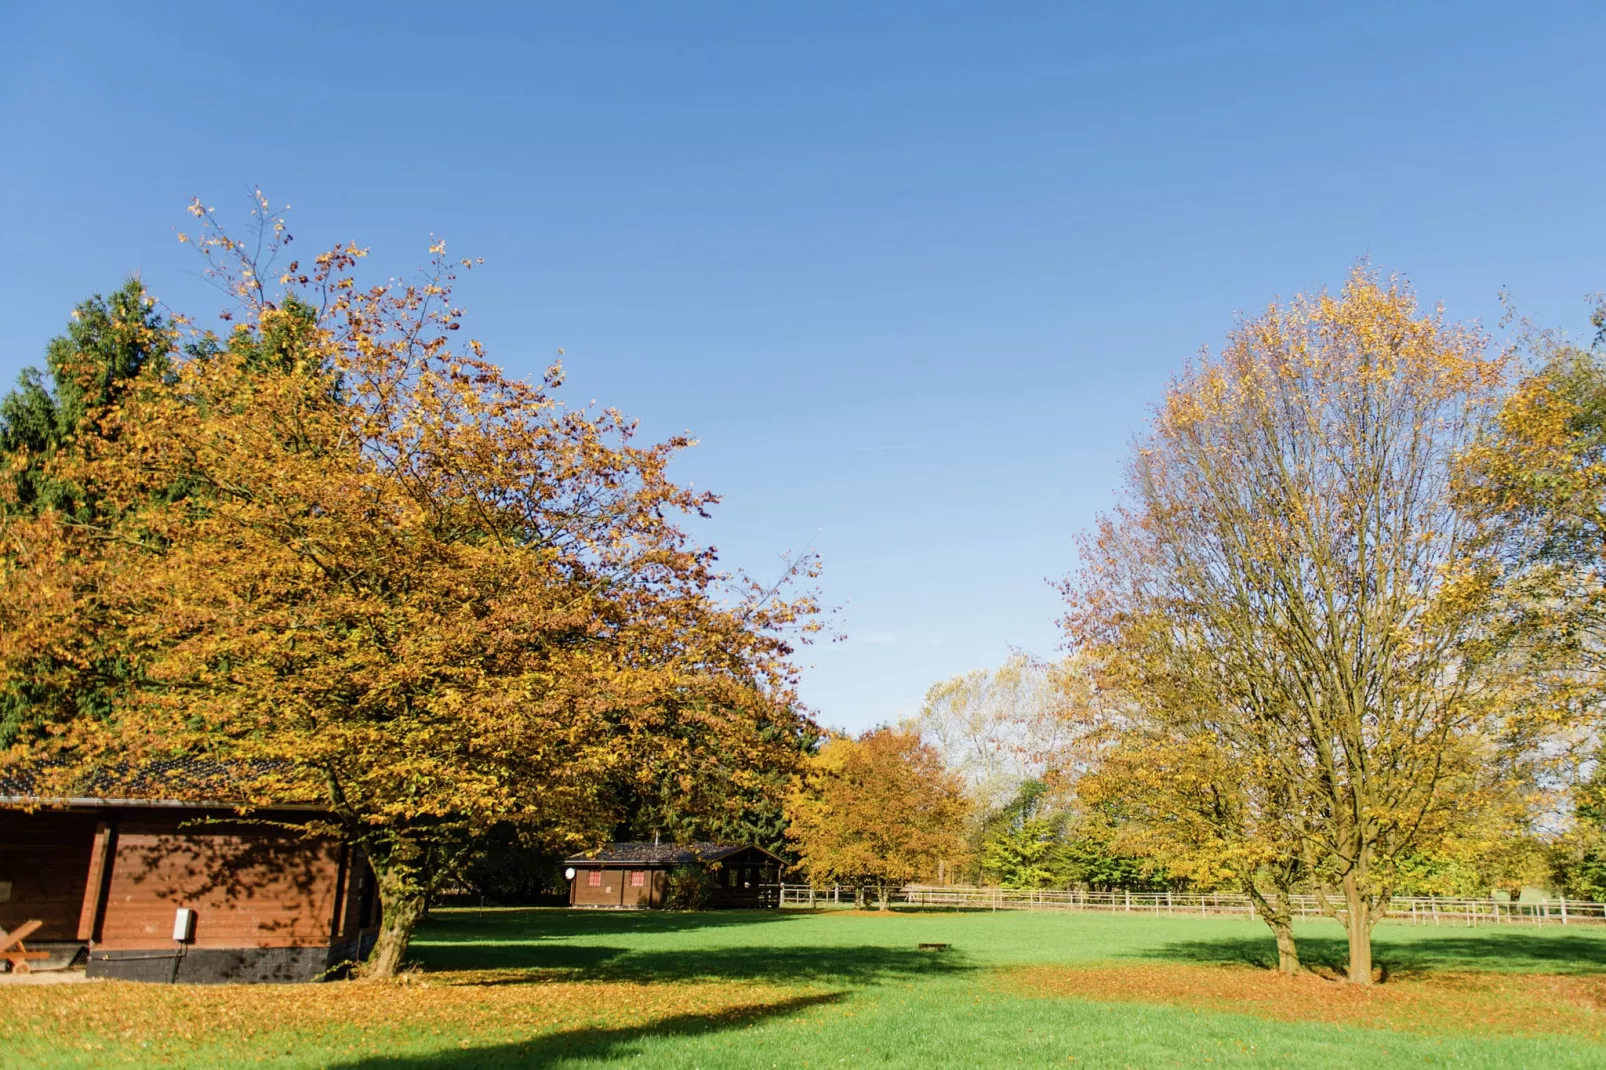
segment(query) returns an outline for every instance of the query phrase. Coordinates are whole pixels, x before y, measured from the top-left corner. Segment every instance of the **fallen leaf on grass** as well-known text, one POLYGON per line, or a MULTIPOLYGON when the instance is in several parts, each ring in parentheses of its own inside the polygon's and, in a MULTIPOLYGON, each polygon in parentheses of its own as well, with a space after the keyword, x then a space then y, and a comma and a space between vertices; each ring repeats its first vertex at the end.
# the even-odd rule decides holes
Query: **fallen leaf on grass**
POLYGON ((1289 979, 1271 971, 1238 966, 1163 965, 1135 964, 1094 966, 1033 965, 999 971, 996 985, 1017 994, 1046 997, 1068 997, 1100 1002, 1143 1003, 1241 1013, 1274 1020, 1378 1027, 1421 1033, 1501 1033, 1511 1035, 1565 1034, 1600 1040, 1606 1035, 1606 977, 1529 974, 1456 973, 1412 976, 1365 988, 1305 973, 1289 979))

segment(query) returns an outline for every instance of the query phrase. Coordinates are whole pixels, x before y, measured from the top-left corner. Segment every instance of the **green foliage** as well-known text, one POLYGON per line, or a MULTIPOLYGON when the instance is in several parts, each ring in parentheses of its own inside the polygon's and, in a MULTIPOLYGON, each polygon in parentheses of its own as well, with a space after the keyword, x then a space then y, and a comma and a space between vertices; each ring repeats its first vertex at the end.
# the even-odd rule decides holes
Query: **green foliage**
POLYGON ((462 871, 460 882, 487 902, 500 905, 529 904, 561 895, 565 885, 560 857, 543 845, 526 843, 516 826, 509 822, 498 822, 474 839, 470 847, 471 859, 462 871))
POLYGON ((695 911, 704 909, 711 900, 716 880, 704 866, 684 865, 673 868, 668 874, 665 899, 665 907, 672 910, 695 911))
POLYGON ((992 880, 1005 887, 1030 889, 1062 886, 1064 844, 1060 841, 1055 824, 1047 819, 1037 818, 1023 822, 1018 826, 999 830, 983 845, 983 870, 992 880))
POLYGON ((1569 897, 1597 902, 1606 901, 1606 769, 1602 769, 1597 757, 1594 774, 1578 790, 1573 828, 1554 845, 1551 862, 1552 878, 1559 891, 1569 897))
POLYGON ((1029 780, 1022 784, 1014 799, 986 824, 982 852, 982 880, 1007 887, 1028 889, 1082 887, 1094 890, 1157 890, 1168 886, 1166 870, 1154 860, 1129 855, 1117 846, 1116 827, 1106 813, 1075 814, 1053 811, 1048 787, 1041 781, 1029 780))
POLYGON ((166 360, 173 347, 173 335, 139 279, 131 278, 108 297, 96 294, 78 305, 64 333, 46 344, 44 371, 30 366, 21 373, 17 388, 0 401, 0 465, 7 466, 8 492, 0 500, 0 510, 29 512, 52 507, 71 513, 84 508, 82 492, 46 471, 50 457, 73 442, 85 420, 117 403, 144 366, 166 360))

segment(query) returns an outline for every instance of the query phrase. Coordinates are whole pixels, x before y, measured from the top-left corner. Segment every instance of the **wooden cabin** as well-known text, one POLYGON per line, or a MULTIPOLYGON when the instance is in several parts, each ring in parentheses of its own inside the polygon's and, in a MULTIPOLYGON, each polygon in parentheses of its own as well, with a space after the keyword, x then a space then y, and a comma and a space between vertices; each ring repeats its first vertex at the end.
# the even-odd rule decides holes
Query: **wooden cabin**
POLYGON ((0 927, 9 930, 32 919, 43 923, 29 939, 29 948, 54 952, 37 970, 85 959, 89 976, 165 982, 225 982, 309 981, 340 972, 343 964, 363 958, 377 933, 379 903, 372 873, 359 851, 329 838, 307 838, 274 823, 306 821, 307 808, 255 812, 246 820, 229 804, 98 797, 51 799, 0 793, 0 927))
POLYGON ((579 855, 563 861, 570 886, 569 905, 577 907, 627 909, 651 909, 665 906, 670 871, 683 866, 702 866, 712 878, 712 893, 709 905, 716 908, 763 908, 779 906, 779 878, 785 862, 778 856, 757 846, 710 843, 664 844, 624 842, 611 844, 592 855, 579 855))

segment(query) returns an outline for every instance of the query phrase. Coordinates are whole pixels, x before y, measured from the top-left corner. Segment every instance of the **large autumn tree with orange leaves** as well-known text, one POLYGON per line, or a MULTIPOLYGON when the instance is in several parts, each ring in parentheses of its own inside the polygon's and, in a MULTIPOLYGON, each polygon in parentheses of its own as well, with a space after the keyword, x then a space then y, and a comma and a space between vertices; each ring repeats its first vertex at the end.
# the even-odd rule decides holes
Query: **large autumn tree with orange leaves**
POLYGON ((865 884, 875 888, 880 911, 888 910, 892 891, 909 881, 951 873, 968 861, 965 827, 969 806, 961 777, 947 767, 940 752, 912 730, 882 727, 855 737, 829 739, 810 760, 786 803, 787 833, 811 882, 853 882, 861 907, 865 884))
POLYGON ((1176 380, 1130 462, 1122 502, 1083 547, 1081 570, 1065 583, 1068 638, 1096 669, 1103 722, 1088 738, 1107 755, 1101 791, 1120 800, 1183 865, 1247 885, 1292 962, 1292 933, 1278 904, 1295 879, 1314 888, 1349 930, 1349 979, 1371 981, 1371 929, 1387 907, 1398 861, 1475 816, 1483 800, 1504 799, 1498 734, 1519 677, 1504 671, 1488 624, 1492 570, 1473 520, 1457 508, 1451 482, 1455 463, 1487 427, 1502 390, 1503 364, 1478 333, 1421 310, 1405 285, 1358 270, 1340 293, 1295 299, 1241 325, 1218 358, 1203 360, 1176 380))
POLYGON ((419 281, 362 288, 354 277, 364 252, 347 244, 302 264, 288 259, 283 222, 260 201, 253 241, 231 239, 198 204, 198 244, 237 303, 230 332, 177 351, 93 416, 93 430, 53 460, 52 474, 92 493, 98 509, 87 519, 51 509, 6 519, 4 591, 8 625, 0 639, 0 665, 9 675, 43 662, 89 671, 84 646, 115 647, 133 682, 108 717, 65 719, 9 754, 64 782, 88 767, 134 769, 174 756, 213 759, 242 805, 313 801, 332 816, 312 831, 337 831, 363 847, 381 885, 382 932, 367 968, 382 977, 398 967, 431 881, 445 875, 464 838, 493 821, 512 821, 557 847, 591 847, 616 823, 619 794, 710 813, 774 789, 797 759, 807 723, 795 701, 790 642, 811 624, 812 599, 734 585, 676 523, 717 500, 673 483, 665 469, 687 439, 638 446, 633 425, 615 411, 565 408, 559 366, 534 383, 508 378, 465 333, 450 290, 456 270, 440 244, 419 281))

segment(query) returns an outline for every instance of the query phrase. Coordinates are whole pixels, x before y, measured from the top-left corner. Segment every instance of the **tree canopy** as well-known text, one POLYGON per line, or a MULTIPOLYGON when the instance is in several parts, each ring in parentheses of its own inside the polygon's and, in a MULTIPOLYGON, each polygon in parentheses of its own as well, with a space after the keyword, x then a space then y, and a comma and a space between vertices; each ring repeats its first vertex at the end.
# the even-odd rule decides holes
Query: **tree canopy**
POLYGON ((93 490, 101 509, 86 519, 54 506, 6 520, 5 612, 29 625, 0 634, 0 662, 9 677, 45 660, 77 658, 87 628, 125 654, 138 673, 110 717, 69 719, 9 758, 40 760, 63 783, 88 766, 127 768, 173 754, 215 759, 242 805, 316 801, 367 855, 378 875, 385 916, 370 968, 383 976, 398 966, 427 891, 472 830, 510 820, 559 849, 592 847, 620 821, 620 791, 710 819, 778 791, 812 729, 795 699, 790 646, 815 609, 810 596, 784 597, 773 587, 733 589, 711 549, 692 543, 675 518, 705 513, 718 499, 671 482, 665 468, 688 438, 638 446, 634 425, 614 410, 574 410, 560 403, 561 366, 532 383, 507 378, 474 340, 459 342, 464 313, 451 303, 453 276, 471 264, 450 261, 439 243, 421 280, 360 288, 354 274, 365 252, 345 244, 302 264, 275 262, 289 238, 262 201, 258 218, 269 255, 251 256, 198 206, 198 243, 239 303, 232 330, 159 369, 146 364, 104 409, 80 450, 50 462, 47 477, 93 490))
POLYGON ((1217 860, 1256 890, 1264 878, 1274 893, 1299 868, 1350 932, 1350 979, 1371 980, 1370 931, 1388 904, 1399 859, 1476 812, 1502 771, 1496 748, 1510 683, 1487 641, 1489 574, 1473 522, 1456 508, 1451 483, 1454 462, 1478 439, 1500 397, 1505 365, 1478 334, 1420 310, 1407 287, 1362 270, 1337 294, 1295 299, 1239 326, 1218 358, 1203 360, 1178 378, 1130 462, 1123 501, 1082 548, 1082 569, 1066 583, 1068 639, 1092 661, 1101 690, 1107 757, 1139 781, 1129 792, 1151 809, 1151 827, 1186 857, 1217 860))
POLYGON ((939 753, 912 731, 883 727, 854 738, 839 737, 828 740, 810 762, 787 803, 788 833, 804 871, 813 882, 836 881, 874 885, 882 911, 887 909, 892 889, 919 878, 931 879, 964 863, 967 852, 963 828, 968 809, 961 778, 946 768, 939 753))

